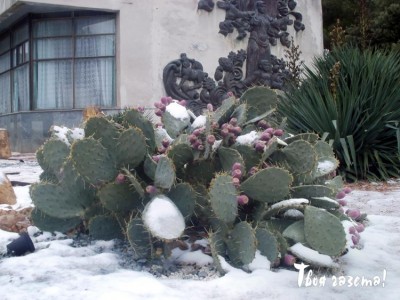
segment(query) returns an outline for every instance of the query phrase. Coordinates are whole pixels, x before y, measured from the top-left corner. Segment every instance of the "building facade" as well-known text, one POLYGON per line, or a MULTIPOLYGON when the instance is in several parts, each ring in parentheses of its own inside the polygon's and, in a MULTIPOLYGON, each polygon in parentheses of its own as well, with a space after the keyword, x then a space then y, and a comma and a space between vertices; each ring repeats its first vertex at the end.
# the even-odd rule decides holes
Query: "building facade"
MULTIPOLYGON (((50 125, 80 126, 82 119, 82 109, 90 105, 98 106, 108 113, 122 108, 136 106, 150 106, 165 93, 162 80, 162 71, 167 63, 179 57, 180 53, 186 53, 190 57, 201 62, 205 71, 213 73, 218 64, 218 58, 240 49, 246 48, 246 40, 241 41, 218 34, 218 25, 225 17, 225 11, 216 8, 212 12, 198 9, 198 0, 52 0, 34 0, 28 1, 0 0, 0 128, 6 128, 9 132, 12 151, 21 152, 33 152, 47 138, 50 125)), ((323 51, 322 38, 322 21, 320 0, 310 1, 298 1, 298 9, 302 14, 306 30, 292 33, 302 52, 306 64, 323 51)), ((277 56, 283 57, 283 47, 279 46, 273 50, 277 56)))

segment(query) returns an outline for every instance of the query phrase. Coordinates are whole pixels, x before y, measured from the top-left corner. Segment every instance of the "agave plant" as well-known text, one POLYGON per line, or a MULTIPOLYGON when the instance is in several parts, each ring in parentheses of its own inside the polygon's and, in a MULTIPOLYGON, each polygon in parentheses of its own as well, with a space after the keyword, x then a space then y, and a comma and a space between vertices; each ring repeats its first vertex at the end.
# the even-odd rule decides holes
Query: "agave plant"
POLYGON ((291 89, 282 98, 279 104, 279 111, 288 118, 287 123, 289 130, 296 133, 307 132, 314 132, 325 138, 332 146, 340 162, 340 170, 349 180, 364 179, 380 179, 384 180, 390 177, 400 177, 400 88, 400 52, 396 51, 387 52, 368 50, 362 51, 356 48, 345 47, 335 49, 322 57, 315 59, 313 68, 305 68, 305 75, 300 87, 291 89))

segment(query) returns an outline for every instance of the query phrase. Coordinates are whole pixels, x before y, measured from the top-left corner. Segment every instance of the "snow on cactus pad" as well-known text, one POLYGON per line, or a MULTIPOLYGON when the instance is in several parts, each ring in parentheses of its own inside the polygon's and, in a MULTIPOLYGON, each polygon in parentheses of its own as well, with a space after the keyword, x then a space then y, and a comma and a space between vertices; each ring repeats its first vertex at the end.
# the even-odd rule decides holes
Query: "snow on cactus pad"
POLYGON ((183 232, 185 228, 185 221, 183 216, 175 204, 167 197, 163 195, 157 195, 147 204, 143 212, 142 217, 144 224, 153 236, 164 239, 174 239, 180 237, 183 232))

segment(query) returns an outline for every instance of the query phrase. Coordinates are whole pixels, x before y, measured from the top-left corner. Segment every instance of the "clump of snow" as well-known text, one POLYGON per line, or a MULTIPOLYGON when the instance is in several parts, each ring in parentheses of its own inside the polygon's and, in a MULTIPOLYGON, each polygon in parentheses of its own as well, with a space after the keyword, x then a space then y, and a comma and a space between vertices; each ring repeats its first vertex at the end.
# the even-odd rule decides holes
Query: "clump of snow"
POLYGON ((171 257, 173 261, 179 264, 195 264, 199 266, 203 266, 208 265, 213 263, 213 260, 211 256, 205 254, 200 250, 195 251, 185 250, 181 250, 178 248, 176 248, 172 250, 172 252, 171 257))
POLYGON ((272 209, 279 209, 292 206, 299 205, 308 204, 309 202, 309 200, 304 198, 291 198, 293 199, 284 200, 274 204, 269 208, 272 209))
POLYGON ((314 199, 320 200, 324 200, 328 202, 330 202, 334 204, 338 204, 338 201, 335 200, 325 196, 323 197, 311 197, 314 199))
POLYGON ((266 257, 261 254, 259 250, 257 250, 255 256, 255 257, 252 262, 248 265, 248 267, 250 271, 261 270, 270 270, 270 266, 271 266, 270 262, 266 257))
POLYGON ((185 222, 184 218, 179 210, 173 202, 167 197, 163 195, 158 195, 153 198, 146 206, 144 210, 142 215, 143 221, 145 225, 151 232, 153 236, 165 239, 174 239, 180 237, 183 232, 185 228, 185 222))
POLYGON ((59 140, 63 142, 67 145, 70 146, 70 142, 68 140, 67 135, 69 130, 70 129, 64 126, 59 126, 53 125, 51 129, 53 136, 54 136, 59 140))
POLYGON ((322 173, 328 173, 336 169, 334 162, 327 160, 323 161, 318 162, 317 170, 322 173))
POLYGON ((57 138, 59 140, 63 142, 67 145, 70 146, 72 142, 76 140, 83 139, 84 137, 84 129, 80 128, 75 128, 71 129, 67 127, 63 126, 58 126, 54 125, 51 129, 52 135, 53 136, 57 138))
POLYGON ((173 102, 166 106, 166 111, 170 113, 174 118, 181 120, 189 120, 190 118, 190 117, 185 107, 175 102, 173 102))
POLYGON ((236 142, 237 143, 243 145, 252 145, 259 137, 259 133, 258 135, 257 131, 252 131, 247 134, 241 135, 237 137, 236 142))
POLYGON ((222 143, 223 140, 216 140, 212 146, 212 151, 214 152, 219 148, 222 143))
POLYGON ((171 144, 174 140, 163 127, 158 126, 155 130, 155 135, 157 139, 161 142, 163 139, 167 139, 171 144))
POLYGON ((1 171, 0 172, 0 184, 2 184, 7 181, 7 178, 5 174, 1 171))
POLYGON ((288 144, 281 139, 279 138, 277 138, 277 141, 279 145, 287 146, 288 144))
POLYGON ((199 128, 206 126, 206 122, 207 118, 205 115, 199 115, 193 122, 191 126, 193 130, 194 129, 199 128))
POLYGON ((300 243, 296 243, 296 244, 292 246, 289 248, 292 253, 297 257, 316 266, 332 268, 338 268, 339 266, 337 263, 333 262, 332 258, 330 256, 322 254, 312 249, 305 246, 300 243))

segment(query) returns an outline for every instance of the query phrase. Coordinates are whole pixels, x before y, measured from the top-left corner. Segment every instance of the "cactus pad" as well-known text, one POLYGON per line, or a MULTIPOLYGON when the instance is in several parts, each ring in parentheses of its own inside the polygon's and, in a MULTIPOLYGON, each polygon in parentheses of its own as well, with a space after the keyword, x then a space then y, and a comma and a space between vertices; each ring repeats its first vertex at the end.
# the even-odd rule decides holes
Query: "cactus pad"
POLYGON ((240 163, 242 167, 241 168, 242 173, 246 172, 244 160, 238 151, 234 149, 223 147, 219 147, 218 150, 218 154, 222 167, 225 172, 231 172, 233 164, 236 163, 240 163))
POLYGON ((90 236, 94 239, 100 240, 104 240, 123 239, 124 237, 121 227, 118 221, 115 217, 111 216, 103 215, 93 217, 89 222, 89 226, 88 227, 90 236))
POLYGON ((143 133, 146 138, 146 143, 150 153, 153 152, 156 147, 155 137, 155 133, 153 127, 153 125, 150 120, 146 119, 139 111, 135 110, 132 109, 125 112, 124 117, 124 123, 127 127, 131 127, 131 126, 139 128, 143 133))
POLYGON ((257 246, 257 241, 255 233, 253 229, 250 224, 245 221, 243 221, 235 225, 228 238, 226 242, 229 257, 233 263, 233 264, 238 266, 251 263, 255 257, 257 246))
POLYGON ((31 214, 32 224, 37 227, 42 231, 55 232, 67 233, 68 231, 72 230, 78 226, 81 222, 81 218, 79 217, 68 218, 64 219, 52 217, 39 210, 38 208, 34 208, 31 214))
POLYGON ((240 189, 247 195, 251 198, 255 200, 269 203, 273 203, 283 199, 289 195, 289 188, 292 181, 292 177, 289 172, 283 169, 277 168, 271 167, 273 168, 264 169, 258 172, 246 180, 241 184, 240 189))
POLYGON ((170 189, 174 183, 176 178, 175 169, 172 160, 165 156, 161 156, 159 160, 155 171, 154 181, 154 185, 157 187, 165 189, 170 189))
POLYGON ((113 212, 119 213, 128 212, 142 207, 141 197, 137 192, 130 188, 128 183, 119 184, 112 182, 101 187, 98 192, 98 197, 105 208, 113 212))
POLYGON ((134 252, 134 258, 137 259, 145 258, 150 256, 152 251, 152 246, 150 234, 146 229, 143 222, 140 218, 132 218, 127 226, 126 234, 129 242, 134 252))
POLYGON ((132 127, 124 131, 123 131, 117 141, 116 154, 117 162, 119 166, 128 166, 133 168, 139 165, 144 159, 147 152, 146 140, 140 129, 134 128, 132 127))
POLYGON ((267 257, 270 262, 275 262, 279 257, 280 252, 279 249, 279 243, 276 237, 273 233, 268 230, 264 228, 257 228, 255 233, 257 240, 257 249, 260 250, 261 254, 267 257))
POLYGON ((217 175, 212 181, 210 186, 209 193, 210 198, 211 206, 217 218, 221 220, 226 223, 233 223, 236 217, 238 212, 237 193, 236 189, 232 182, 232 176, 226 175, 217 175))
POLYGON ((195 193, 190 184, 186 183, 181 183, 172 187, 170 191, 167 193, 167 197, 171 199, 178 208, 182 214, 186 219, 190 218, 194 211, 196 201, 196 197, 195 193))
POLYGON ((85 139, 76 141, 72 146, 71 153, 71 157, 74 167, 86 182, 93 185, 97 185, 104 182, 113 180, 117 174, 117 170, 115 167, 115 163, 110 156, 109 152, 97 140, 90 138, 85 138, 85 139))
POLYGON ((322 254, 325 254, 331 256, 338 256, 344 251, 346 244, 346 235, 344 229, 340 220, 336 217, 325 210, 311 206, 305 208, 304 219, 304 228, 306 241, 312 248, 322 254))
POLYGON ((43 145, 42 152, 45 165, 49 167, 49 168, 54 174, 58 174, 64 162, 69 155, 70 151, 69 147, 65 143, 60 140, 50 139, 43 145))

